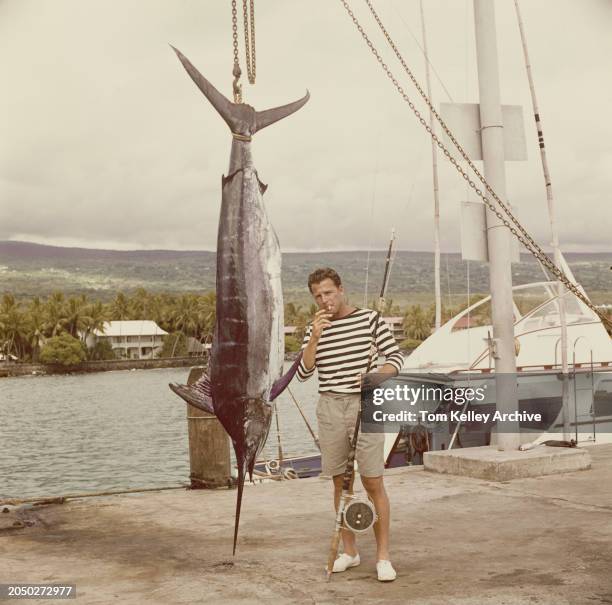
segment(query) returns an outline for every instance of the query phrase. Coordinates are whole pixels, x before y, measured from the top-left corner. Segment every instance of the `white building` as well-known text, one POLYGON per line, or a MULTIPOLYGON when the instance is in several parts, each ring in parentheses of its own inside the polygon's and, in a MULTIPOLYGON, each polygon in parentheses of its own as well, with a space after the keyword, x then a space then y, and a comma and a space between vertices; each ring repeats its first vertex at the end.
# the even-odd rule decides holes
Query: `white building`
POLYGON ((154 359, 163 346, 163 337, 168 334, 152 320, 127 320, 105 322, 103 330, 94 332, 87 340, 87 346, 91 347, 98 341, 107 340, 109 341, 118 358, 139 359, 154 359))

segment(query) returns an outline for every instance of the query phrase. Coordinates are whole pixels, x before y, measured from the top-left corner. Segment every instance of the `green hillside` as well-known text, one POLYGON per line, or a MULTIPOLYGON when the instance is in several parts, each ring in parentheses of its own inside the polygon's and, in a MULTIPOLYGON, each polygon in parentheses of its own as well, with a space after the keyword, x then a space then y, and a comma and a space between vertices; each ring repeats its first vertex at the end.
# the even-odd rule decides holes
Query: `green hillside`
MULTIPOLYGON (((55 247, 22 242, 0 242, 0 293, 11 292, 18 298, 29 298, 35 295, 45 296, 54 291, 63 291, 66 295, 85 294, 92 298, 105 301, 112 299, 117 291, 132 292, 141 287, 150 292, 199 293, 215 290, 215 256, 214 252, 153 250, 121 251, 55 247)), ((351 301, 363 303, 367 277, 369 301, 378 295, 384 267, 385 251, 332 251, 311 253, 284 253, 283 258, 283 285, 286 299, 301 303, 309 300, 306 282, 309 272, 319 266, 333 266, 342 276, 351 301)), ((397 304, 430 302, 433 295, 433 254, 428 252, 398 251, 394 261, 388 295, 397 304)), ((567 258, 578 280, 597 303, 612 303, 612 253, 597 254, 568 254, 567 258)), ((455 304, 465 298, 467 290, 467 265, 458 254, 442 254, 442 289, 444 299, 455 304)), ((544 275, 536 261, 527 255, 523 255, 520 263, 513 266, 514 284, 544 280, 544 275)), ((486 264, 471 262, 469 267, 471 293, 488 293, 488 268, 486 264)))

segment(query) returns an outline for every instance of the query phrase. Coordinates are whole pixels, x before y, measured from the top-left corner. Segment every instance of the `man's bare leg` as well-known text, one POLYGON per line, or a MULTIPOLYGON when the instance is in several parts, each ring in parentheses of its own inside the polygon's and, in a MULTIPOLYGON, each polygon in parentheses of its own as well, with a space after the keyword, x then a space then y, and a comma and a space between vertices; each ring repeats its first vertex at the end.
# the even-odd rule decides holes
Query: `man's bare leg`
MULTIPOLYGON (((357 553, 356 541, 355 534, 352 532, 343 528, 341 532, 345 553, 351 556, 355 556, 357 553)), ((335 510, 337 511, 341 498, 344 475, 337 475, 333 477, 334 487, 334 502, 335 510)), ((352 481, 351 483, 351 494, 352 492, 352 481)))
POLYGON ((388 497, 385 490, 382 476, 374 477, 367 477, 361 476, 362 483, 374 505, 377 513, 378 519, 374 525, 374 529, 377 545, 377 560, 389 560, 389 538, 390 516, 390 506, 388 497))

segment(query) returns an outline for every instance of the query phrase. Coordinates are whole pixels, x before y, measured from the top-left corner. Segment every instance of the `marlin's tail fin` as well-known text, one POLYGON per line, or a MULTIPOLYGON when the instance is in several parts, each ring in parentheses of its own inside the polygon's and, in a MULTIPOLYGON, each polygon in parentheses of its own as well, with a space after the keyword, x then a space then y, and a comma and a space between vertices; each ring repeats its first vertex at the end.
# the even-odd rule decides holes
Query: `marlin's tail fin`
POLYGON ((308 100, 310 96, 308 92, 302 99, 286 105, 258 112, 248 105, 233 103, 215 88, 193 65, 180 51, 172 47, 190 77, 206 97, 228 125, 233 133, 249 137, 269 125, 290 115, 302 107, 308 100))

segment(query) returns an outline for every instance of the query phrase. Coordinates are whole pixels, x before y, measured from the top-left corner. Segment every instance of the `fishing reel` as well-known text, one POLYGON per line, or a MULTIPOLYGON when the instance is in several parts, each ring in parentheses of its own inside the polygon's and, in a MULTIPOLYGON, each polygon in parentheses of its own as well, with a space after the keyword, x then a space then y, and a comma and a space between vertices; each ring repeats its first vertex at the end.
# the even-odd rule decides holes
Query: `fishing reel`
POLYGON ((362 533, 368 530, 378 519, 375 508, 371 501, 357 497, 351 496, 351 501, 345 507, 343 513, 343 520, 345 528, 355 533, 362 533))
POLYGON ((266 461, 265 465, 266 471, 268 475, 273 475, 278 478, 278 477, 282 477, 284 479, 295 479, 299 478, 297 471, 291 467, 287 468, 282 468, 279 460, 272 460, 266 461))
POLYGON ((272 459, 274 460, 270 460, 265 463, 265 467, 269 475, 270 474, 275 474, 279 472, 280 468, 280 463, 278 460, 272 459))

